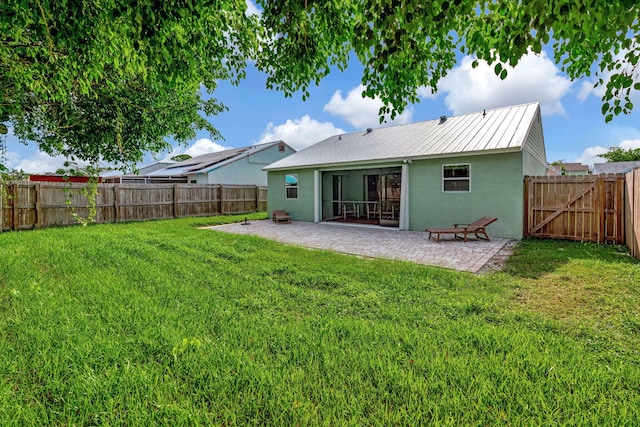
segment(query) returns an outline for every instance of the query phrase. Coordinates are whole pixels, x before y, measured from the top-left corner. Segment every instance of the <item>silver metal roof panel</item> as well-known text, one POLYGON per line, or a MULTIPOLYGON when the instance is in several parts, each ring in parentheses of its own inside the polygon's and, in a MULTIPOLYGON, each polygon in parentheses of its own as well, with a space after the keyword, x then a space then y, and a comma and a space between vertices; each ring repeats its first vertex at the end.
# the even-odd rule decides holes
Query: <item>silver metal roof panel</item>
POLYGON ((539 103, 531 103, 480 112, 450 117, 443 121, 439 119, 332 136, 270 165, 264 169, 269 170, 300 168, 317 166, 391 161, 395 159, 439 157, 450 155, 483 154, 489 151, 513 151, 522 150, 531 125, 539 111, 539 103))

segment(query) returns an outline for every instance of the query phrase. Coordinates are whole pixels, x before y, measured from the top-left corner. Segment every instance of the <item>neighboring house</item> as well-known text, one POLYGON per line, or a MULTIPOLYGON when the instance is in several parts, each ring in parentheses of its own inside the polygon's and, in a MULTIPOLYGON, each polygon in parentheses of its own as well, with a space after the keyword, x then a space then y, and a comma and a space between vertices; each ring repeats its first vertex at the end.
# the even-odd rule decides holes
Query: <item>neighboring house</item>
POLYGON ((626 173, 640 167, 640 161, 627 161, 623 162, 617 162, 597 163, 593 165, 593 174, 605 174, 626 173))
POLYGON ((489 228, 490 237, 521 238, 523 233, 523 179, 525 175, 545 175, 547 163, 539 103, 522 105, 416 123, 333 136, 266 167, 269 174, 268 195, 268 210, 283 209, 290 213, 293 220, 319 222, 339 219, 352 215, 363 218, 379 216, 381 224, 393 225, 402 230, 423 230, 427 227, 449 227, 454 223, 469 223, 485 215, 499 217, 489 228), (377 214, 366 209, 373 206, 379 209, 377 214))
MULTIPOLYGON (((99 174, 105 183, 150 183, 144 177, 148 174, 157 170, 163 169, 176 163, 176 161, 166 159, 141 167, 136 175, 126 174, 119 170, 112 170, 99 174)), ((186 182, 185 178, 184 182, 186 182)))
POLYGON ((547 169, 546 175, 549 176, 559 176, 563 175, 563 170, 562 165, 549 165, 547 169))
MULTIPOLYGON (((30 174, 29 177, 29 181, 36 182, 60 182, 83 183, 87 183, 92 178, 88 176, 74 176, 52 175, 46 175, 30 174)), ((98 181, 99 183, 103 182, 102 177, 98 177, 98 181)))
POLYGON ((563 171, 563 175, 569 176, 582 175, 587 175, 591 172, 588 165, 584 165, 580 163, 563 163, 562 166, 563 171))
POLYGON ((145 182, 149 183, 168 182, 180 182, 198 184, 231 184, 267 186, 267 174, 262 168, 295 152, 296 151, 283 141, 277 141, 268 143, 210 153, 194 157, 171 165, 167 167, 144 174, 123 176, 121 182, 145 182))

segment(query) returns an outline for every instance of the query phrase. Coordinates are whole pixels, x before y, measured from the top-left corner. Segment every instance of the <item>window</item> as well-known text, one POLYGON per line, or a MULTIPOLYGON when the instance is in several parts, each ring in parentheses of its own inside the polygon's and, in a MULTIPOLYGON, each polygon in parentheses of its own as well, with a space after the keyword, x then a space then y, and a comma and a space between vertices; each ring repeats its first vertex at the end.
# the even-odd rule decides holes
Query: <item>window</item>
POLYGON ((458 164, 456 165, 443 165, 443 192, 470 192, 470 164, 458 164))
POLYGON ((286 199, 298 199, 298 174, 286 174, 285 177, 285 193, 286 199))

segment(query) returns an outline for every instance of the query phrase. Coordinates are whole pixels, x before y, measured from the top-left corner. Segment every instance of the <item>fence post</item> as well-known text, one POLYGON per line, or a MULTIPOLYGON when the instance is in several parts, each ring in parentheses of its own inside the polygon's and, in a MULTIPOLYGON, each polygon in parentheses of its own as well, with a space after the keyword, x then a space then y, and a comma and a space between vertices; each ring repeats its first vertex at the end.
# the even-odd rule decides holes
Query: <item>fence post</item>
POLYGON ((35 202, 36 218, 34 226, 37 229, 42 228, 42 217, 41 194, 42 196, 41 189, 41 185, 40 183, 36 183, 35 188, 35 202))
POLYGON ((174 200, 173 207, 173 217, 176 218, 178 217, 178 183, 174 183, 173 188, 173 202, 174 200))
POLYGON ((529 234, 529 228, 530 230, 529 223, 529 184, 530 178, 528 175, 524 177, 524 194, 523 225, 523 237, 527 237, 529 234))
POLYGON ((114 194, 114 222, 117 223, 120 221, 120 185, 115 183, 113 188, 114 194))
POLYGON ((19 200, 18 201, 18 196, 19 192, 18 185, 17 183, 14 183, 12 187, 12 191, 13 221, 13 230, 15 231, 19 230, 19 210, 17 209, 19 200))
POLYGON ((606 242, 606 222, 607 216, 605 211, 606 207, 606 192, 605 183, 603 178, 598 178, 596 184, 597 212, 599 217, 598 228, 598 243, 602 244, 606 242))
POLYGON ((6 186, 1 178, 0 179, 0 232, 1 234, 4 230, 4 197, 3 197, 6 186))
POLYGON ((224 195, 224 189, 222 185, 219 185, 218 190, 218 195, 220 206, 219 210, 219 214, 222 215, 224 214, 224 203, 223 199, 224 195))

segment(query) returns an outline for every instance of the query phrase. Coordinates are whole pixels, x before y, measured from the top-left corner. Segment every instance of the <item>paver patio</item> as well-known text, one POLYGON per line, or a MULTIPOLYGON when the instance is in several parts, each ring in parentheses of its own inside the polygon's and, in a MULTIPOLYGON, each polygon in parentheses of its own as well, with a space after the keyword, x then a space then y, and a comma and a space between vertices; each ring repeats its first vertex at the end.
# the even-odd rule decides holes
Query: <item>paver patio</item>
POLYGON ((438 243, 428 238, 428 233, 416 231, 403 231, 375 226, 366 226, 337 223, 315 223, 294 221, 290 224, 277 224, 270 220, 251 221, 249 225, 238 223, 207 227, 215 231, 259 236, 283 243, 310 248, 330 250, 343 253, 367 257, 409 261, 427 265, 437 266, 476 273, 504 248, 508 247, 509 239, 491 238, 491 241, 471 239, 467 242, 444 238, 438 243))

